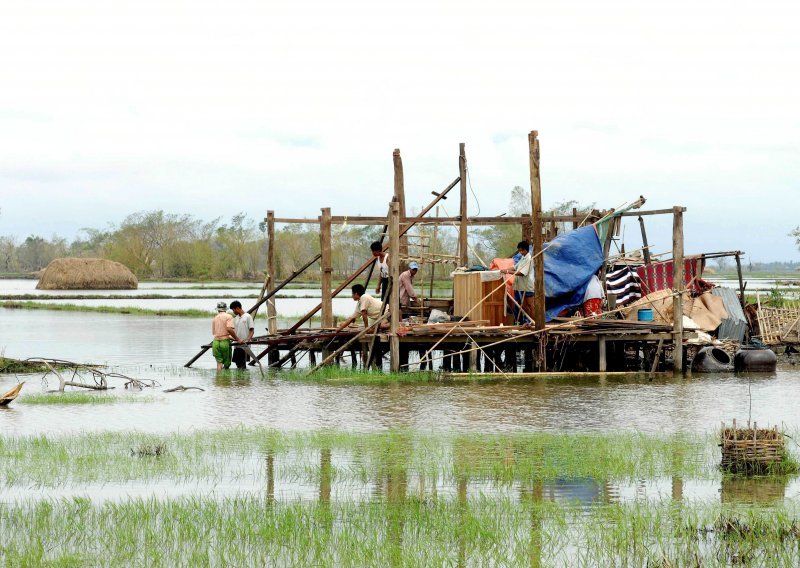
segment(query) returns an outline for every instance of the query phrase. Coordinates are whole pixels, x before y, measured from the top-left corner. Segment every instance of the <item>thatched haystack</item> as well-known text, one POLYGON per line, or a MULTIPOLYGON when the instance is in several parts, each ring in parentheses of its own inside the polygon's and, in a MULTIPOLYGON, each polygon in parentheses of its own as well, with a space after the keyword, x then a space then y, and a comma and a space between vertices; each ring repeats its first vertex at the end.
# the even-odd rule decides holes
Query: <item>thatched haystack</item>
POLYGON ((36 287, 37 289, 50 290, 82 290, 86 289, 103 290, 138 289, 138 281, 134 274, 123 264, 109 260, 93 258, 62 258, 53 260, 46 268, 36 287))

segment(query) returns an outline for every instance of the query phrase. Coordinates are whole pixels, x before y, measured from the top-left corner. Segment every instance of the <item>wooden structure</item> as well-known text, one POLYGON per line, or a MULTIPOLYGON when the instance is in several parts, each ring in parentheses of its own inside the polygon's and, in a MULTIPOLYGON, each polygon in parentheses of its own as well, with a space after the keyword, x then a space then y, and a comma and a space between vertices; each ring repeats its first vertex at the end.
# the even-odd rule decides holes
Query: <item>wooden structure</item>
MULTIPOLYGON (((544 324, 544 243, 558 235, 558 223, 566 223, 571 230, 596 221, 609 212, 594 211, 587 215, 543 215, 540 175, 540 145, 537 131, 531 131, 528 138, 532 215, 469 217, 467 198, 468 170, 465 143, 458 144, 458 176, 441 191, 432 191, 433 199, 414 217, 407 216, 403 166, 399 148, 392 152, 394 178, 393 193, 387 216, 363 216, 341 215, 324 206, 316 218, 283 218, 268 210, 266 218, 267 238, 267 293, 251 311, 270 299, 301 272, 319 260, 322 275, 320 303, 284 331, 276 328, 274 304, 268 303, 268 334, 256 337, 251 344, 262 349, 257 358, 267 357, 270 367, 295 366, 306 354, 312 366, 318 361, 341 362, 348 355, 353 366, 381 366, 384 355, 389 354, 388 368, 394 371, 402 369, 439 369, 447 371, 481 371, 502 374, 520 371, 625 371, 630 351, 641 354, 640 368, 654 371, 670 352, 674 372, 683 372, 683 341, 692 334, 683 333, 682 318, 676 316, 672 325, 632 322, 618 319, 558 321, 544 324), (398 251, 390 257, 391 282, 398 282, 402 262, 450 262, 466 268, 478 258, 470 251, 468 229, 475 226, 518 225, 525 240, 532 242, 536 288, 533 326, 525 327, 504 325, 507 304, 504 282, 480 282, 480 275, 468 274, 454 277, 454 300, 423 299, 423 309, 450 307, 457 320, 445 325, 407 325, 400 320, 399 287, 392 284, 388 302, 388 325, 380 329, 335 332, 331 300, 367 272, 367 289, 375 261, 365 250, 365 262, 332 291, 331 254, 332 225, 343 224, 383 226, 381 241, 385 250, 398 251), (274 236, 276 223, 313 223, 320 227, 320 254, 283 282, 275 286, 274 236), (424 255, 410 259, 408 251, 411 228, 432 226, 434 232, 444 224, 458 228, 458 249, 453 256, 437 250, 433 259, 424 255), (457 185, 459 189, 459 213, 456 217, 428 216, 457 185), (322 324, 320 329, 302 328, 320 311, 322 324)), ((676 315, 681 313, 683 238, 682 206, 668 209, 624 212, 619 217, 638 217, 646 240, 643 218, 652 215, 673 215, 673 256, 676 268, 676 315)), ((608 258, 613 226, 603 248, 608 258)), ((617 312, 612 306, 608 318, 617 312)))
POLYGON ((759 307, 757 311, 757 318, 762 342, 767 345, 777 345, 785 343, 800 343, 800 303, 792 303, 782 308, 761 307, 759 298, 759 307))

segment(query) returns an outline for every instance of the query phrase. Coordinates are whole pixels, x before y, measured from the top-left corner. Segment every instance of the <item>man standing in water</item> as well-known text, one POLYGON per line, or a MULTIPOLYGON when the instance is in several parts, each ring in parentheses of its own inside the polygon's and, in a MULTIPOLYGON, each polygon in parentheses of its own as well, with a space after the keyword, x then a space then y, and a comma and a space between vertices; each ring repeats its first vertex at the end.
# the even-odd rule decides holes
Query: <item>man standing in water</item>
POLYGON ((212 352, 217 363, 217 371, 230 368, 232 355, 231 344, 231 338, 239 343, 239 340, 235 332, 235 327, 233 317, 227 311, 227 306, 225 302, 219 302, 217 305, 217 315, 213 318, 212 325, 213 340, 212 343, 212 352))
MULTIPOLYGON (((234 319, 235 333, 239 339, 239 343, 247 343, 252 339, 254 332, 254 322, 252 316, 243 310, 241 302, 237 301, 233 301, 230 306, 235 315, 234 319)), ((235 347, 233 353, 232 360, 238 369, 244 369, 246 368, 249 355, 246 347, 235 347)))

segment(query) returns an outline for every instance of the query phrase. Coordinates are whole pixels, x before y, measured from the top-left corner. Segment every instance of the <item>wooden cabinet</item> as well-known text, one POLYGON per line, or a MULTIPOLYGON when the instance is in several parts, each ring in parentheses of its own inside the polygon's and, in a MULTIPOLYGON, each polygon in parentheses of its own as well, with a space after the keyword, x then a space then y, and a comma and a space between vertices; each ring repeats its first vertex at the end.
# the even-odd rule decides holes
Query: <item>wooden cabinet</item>
MULTIPOLYGON (((482 282, 482 274, 478 271, 468 273, 461 273, 454 275, 454 305, 453 316, 458 318, 469 313, 468 320, 487 320, 490 326, 502 325, 505 321, 505 304, 504 300, 505 286, 501 286, 503 278, 482 282), (480 303, 483 298, 486 298, 481 305, 470 313, 473 307, 480 303)), ((484 274, 484 278, 488 275, 484 274)))

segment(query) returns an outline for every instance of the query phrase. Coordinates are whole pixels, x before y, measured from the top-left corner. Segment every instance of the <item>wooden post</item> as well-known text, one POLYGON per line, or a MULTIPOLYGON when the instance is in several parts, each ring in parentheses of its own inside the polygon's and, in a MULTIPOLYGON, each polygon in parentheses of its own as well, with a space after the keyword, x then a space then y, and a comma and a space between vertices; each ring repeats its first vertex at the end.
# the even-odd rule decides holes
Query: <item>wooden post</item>
MULTIPOLYGON (((404 177, 402 159, 400 153, 400 149, 395 149, 393 153, 394 179, 394 196, 399 206, 400 222, 405 222, 407 218, 406 213, 404 186, 404 177)), ((405 269, 406 261, 400 259, 407 259, 408 255, 408 236, 403 236, 400 240, 399 249, 393 249, 392 250, 392 262, 401 262, 401 269, 405 269), (395 253, 399 250, 399 256, 395 253)))
POLYGON ((471 349, 472 349, 469 353, 469 372, 473 372, 473 373, 477 371, 478 361, 478 347, 477 343, 473 341, 471 345, 471 349))
POLYGON ((520 216, 522 217, 521 228, 521 240, 525 241, 530 243, 532 239, 532 227, 531 214, 524 213, 520 216))
MULTIPOLYGON (((267 277, 269 282, 267 291, 272 292, 276 285, 275 258, 275 250, 274 211, 267 211, 267 237, 268 241, 267 254, 267 277)), ((268 332, 272 336, 277 333, 276 307, 274 297, 267 302, 268 332)))
POLYGON ((685 287, 684 278, 684 245, 683 222, 683 208, 675 206, 673 210, 673 291, 677 293, 674 297, 673 331, 674 335, 673 367, 674 373, 681 374, 683 369, 683 292, 685 287))
POLYGON ((598 335, 598 354, 599 358, 598 367, 599 372, 607 372, 607 352, 606 337, 602 335, 598 335))
POLYGON ((322 317, 322 328, 329 328, 333 326, 332 303, 332 280, 331 227, 331 208, 322 208, 320 219, 320 241, 322 277, 321 291, 322 317))
POLYGON ((573 218, 572 225, 572 229, 574 230, 578 228, 579 228, 579 222, 577 218, 577 208, 573 206, 572 213, 573 218))
MULTIPOLYGON (((397 334, 400 319, 399 308, 399 282, 400 268, 398 262, 390 262, 390 283, 391 287, 390 292, 390 302, 389 306, 390 314, 390 370, 397 373, 400 369, 400 360, 399 337, 397 334)), ((389 221, 389 250, 394 251, 398 250, 400 237, 399 220, 399 204, 393 201, 391 205, 391 211, 389 221)))
POLYGON ((745 301, 744 286, 742 269, 741 265, 741 261, 740 252, 735 253, 735 260, 737 268, 737 272, 739 284, 740 294, 740 303, 743 311, 745 307, 745 301))
POLYGON ((540 154, 538 132, 534 130, 529 133, 529 153, 532 213, 533 237, 532 242, 533 246, 535 281, 534 308, 534 329, 540 330, 545 328, 545 303, 544 280, 544 258, 541 253, 543 245, 542 234, 542 209, 540 175, 540 154))
POLYGON ((644 260, 645 264, 651 264, 651 256, 643 217, 639 215, 638 219, 640 226, 642 238, 643 246, 643 252, 644 260))
POLYGON ((459 143, 459 166, 460 188, 460 211, 459 242, 458 246, 459 252, 459 266, 468 266, 468 243, 467 239, 468 223, 467 190, 467 177, 466 168, 465 143, 459 143))

